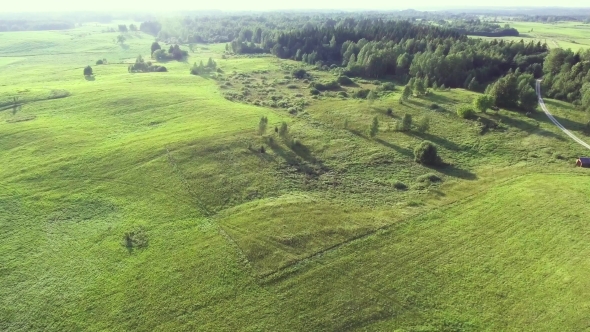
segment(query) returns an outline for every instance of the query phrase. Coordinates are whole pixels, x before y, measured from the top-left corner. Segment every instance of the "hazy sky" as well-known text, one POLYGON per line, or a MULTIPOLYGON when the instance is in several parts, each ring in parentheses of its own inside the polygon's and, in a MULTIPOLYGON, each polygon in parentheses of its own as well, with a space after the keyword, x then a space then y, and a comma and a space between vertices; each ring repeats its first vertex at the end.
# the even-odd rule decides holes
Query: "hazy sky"
POLYGON ((153 0, 28 0, 13 0, 4 2, 0 7, 0 12, 47 11, 111 10, 130 10, 136 8, 140 8, 144 10, 159 10, 163 8, 174 10, 207 9, 236 10, 264 10, 287 9, 403 9, 414 8, 425 9, 429 7, 458 6, 525 6, 534 6, 585 7, 590 5, 590 0, 483 0, 478 1, 468 0, 450 0, 446 1, 434 0, 413 0, 409 1, 375 0, 295 0, 291 1, 279 0, 228 0, 206 1, 179 1, 173 2, 166 8, 166 2, 153 0))

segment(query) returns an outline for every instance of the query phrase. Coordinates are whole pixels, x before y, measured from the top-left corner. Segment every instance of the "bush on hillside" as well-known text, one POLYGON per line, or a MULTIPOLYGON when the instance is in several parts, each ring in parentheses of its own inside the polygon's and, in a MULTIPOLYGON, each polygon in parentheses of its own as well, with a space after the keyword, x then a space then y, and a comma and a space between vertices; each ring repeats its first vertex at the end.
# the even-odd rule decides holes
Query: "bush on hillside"
POLYGON ((316 89, 320 91, 335 90, 340 89, 341 87, 338 83, 337 81, 331 81, 327 82, 316 82, 311 85, 316 89))
POLYGON ((438 154, 437 148, 432 142, 428 141, 423 141, 415 148, 414 153, 415 157, 415 161, 421 164, 431 166, 435 166, 439 165, 443 162, 438 154))
POLYGON ((301 69, 297 69, 292 72, 292 76, 295 78, 299 79, 303 79, 307 77, 308 75, 306 71, 307 70, 301 69))
POLYGON ((418 177, 417 180, 417 182, 422 182, 420 183, 429 182, 433 183, 437 182, 441 182, 442 180, 440 177, 435 174, 431 173, 429 173, 418 177))
POLYGON ((167 72, 167 68, 163 66, 155 65, 154 65, 150 62, 145 62, 141 55, 136 58, 136 62, 133 65, 129 65, 128 70, 128 72, 132 73, 159 72, 167 72))
POLYGON ((314 95, 319 95, 320 93, 320 91, 319 90, 315 88, 311 88, 310 90, 310 94, 316 96, 314 95))
POLYGON ((475 115, 475 111, 473 109, 471 105, 462 105, 457 108, 457 112, 456 110, 458 116, 464 119, 467 119, 472 117, 475 115))
POLYGON ((354 99, 355 98, 362 99, 366 99, 369 94, 371 90, 367 89, 362 89, 358 90, 355 90, 352 95, 354 99))
POLYGON ((348 76, 344 75, 338 77, 337 82, 342 85, 353 85, 354 83, 348 76))
POLYGON ((381 89, 384 91, 393 91, 395 90, 395 86, 394 84, 390 82, 387 82, 381 85, 381 89))
POLYGON ((407 185, 402 182, 398 181, 394 182, 393 186, 394 188, 399 190, 403 190, 407 189, 407 185))

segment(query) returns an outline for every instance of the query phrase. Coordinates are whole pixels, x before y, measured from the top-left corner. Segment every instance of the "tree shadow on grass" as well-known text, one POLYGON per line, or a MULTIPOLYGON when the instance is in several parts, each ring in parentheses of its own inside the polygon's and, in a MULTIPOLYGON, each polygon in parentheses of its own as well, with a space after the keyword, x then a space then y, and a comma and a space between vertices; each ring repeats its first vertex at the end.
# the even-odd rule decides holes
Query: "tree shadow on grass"
POLYGON ((409 149, 394 145, 379 138, 375 138, 375 142, 376 142, 393 150, 407 157, 413 158, 412 157, 414 156, 412 151, 409 149))
POLYGON ((426 96, 424 100, 434 103, 451 104, 457 103, 456 102, 456 101, 446 96, 442 95, 439 93, 431 93, 430 95, 426 96))
POLYGON ((283 148, 275 139, 271 140, 268 140, 267 143, 271 150, 277 155, 286 161, 288 165, 295 167, 299 171, 311 176, 318 176, 322 173, 328 170, 326 166, 321 161, 314 157, 312 155, 309 149, 304 144, 300 143, 287 149, 283 148))
POLYGON ((440 172, 448 176, 455 177, 466 180, 470 180, 470 181, 478 179, 476 174, 464 169, 459 168, 453 165, 450 165, 446 164, 438 167, 429 167, 432 169, 440 172))
POLYGON ((247 149, 253 154, 263 161, 269 162, 273 162, 276 160, 275 157, 266 153, 261 153, 259 148, 257 149, 251 147, 247 149))
MULTIPOLYGON (((535 134, 541 136, 553 138, 563 141, 567 140, 562 135, 543 129, 536 125, 530 123, 526 121, 511 117, 509 117, 498 113, 491 115, 495 118, 501 120, 503 124, 510 126, 515 127, 528 133, 529 134, 535 134)), ((533 119, 537 120, 539 115, 535 115, 533 119)), ((546 118, 544 114, 542 115, 546 118)), ((549 119, 546 120, 549 121, 549 119)))
POLYGON ((93 75, 91 76, 85 76, 85 80, 90 81, 95 81, 95 77, 93 75))
POLYGON ((455 143, 445 138, 427 133, 413 132, 408 132, 409 135, 412 135, 421 139, 430 141, 436 144, 449 150, 456 151, 460 151, 461 149, 462 148, 455 143))

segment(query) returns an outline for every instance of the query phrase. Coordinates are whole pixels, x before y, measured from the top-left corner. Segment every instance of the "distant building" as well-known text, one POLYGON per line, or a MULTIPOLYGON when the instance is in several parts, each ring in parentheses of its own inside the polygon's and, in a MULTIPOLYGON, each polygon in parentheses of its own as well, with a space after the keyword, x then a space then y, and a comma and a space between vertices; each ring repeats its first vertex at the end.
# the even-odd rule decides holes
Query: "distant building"
POLYGON ((581 157, 577 160, 576 165, 576 166, 588 168, 590 168, 590 157, 581 157))

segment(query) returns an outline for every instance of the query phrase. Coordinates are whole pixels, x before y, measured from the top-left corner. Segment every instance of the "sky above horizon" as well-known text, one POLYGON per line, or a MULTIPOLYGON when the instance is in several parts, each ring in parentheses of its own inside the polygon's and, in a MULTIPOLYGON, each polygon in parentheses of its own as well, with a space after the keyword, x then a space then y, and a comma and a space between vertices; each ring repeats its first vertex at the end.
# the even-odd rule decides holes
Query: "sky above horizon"
MULTIPOLYGON (((253 10, 257 11, 289 9, 339 9, 343 10, 362 9, 379 9, 383 10, 394 9, 421 9, 451 7, 527 7, 531 6, 538 7, 588 7, 590 4, 583 0, 562 0, 558 1, 552 0, 485 0, 477 3, 465 0, 450 0, 443 2, 432 0, 415 0, 408 2, 396 2, 387 0, 344 1, 340 0, 325 0, 321 1, 313 0, 281 1, 259 0, 222 0, 207 2, 180 1, 164 8, 171 11, 178 10, 208 10, 215 9, 228 11, 237 10, 253 10)), ((76 11, 110 11, 139 9, 142 11, 163 10, 162 1, 148 0, 102 0, 98 1, 62 0, 19 0, 6 3, 0 6, 0 12, 42 12, 49 11, 53 12, 76 11)))

